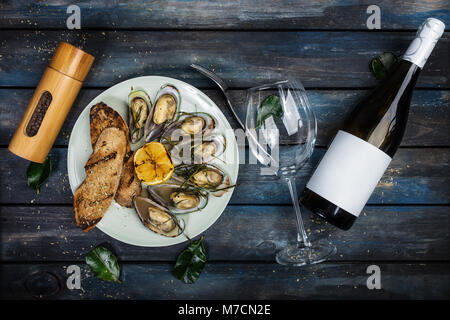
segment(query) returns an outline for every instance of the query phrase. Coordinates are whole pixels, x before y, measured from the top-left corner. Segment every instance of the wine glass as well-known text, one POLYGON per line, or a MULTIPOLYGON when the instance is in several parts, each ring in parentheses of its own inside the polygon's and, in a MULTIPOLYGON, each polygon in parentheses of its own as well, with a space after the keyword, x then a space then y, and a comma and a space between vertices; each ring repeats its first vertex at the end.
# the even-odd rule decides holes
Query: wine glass
POLYGON ((336 251, 335 247, 323 241, 310 242, 305 231, 299 204, 295 180, 296 172, 309 160, 315 144, 317 129, 316 119, 308 99, 304 88, 300 82, 293 80, 284 80, 272 84, 264 85, 248 89, 246 101, 247 110, 246 119, 246 133, 251 152, 264 167, 260 169, 262 175, 275 175, 287 182, 297 219, 297 243, 288 246, 277 253, 276 260, 279 264, 297 266, 319 263, 325 260, 336 251))

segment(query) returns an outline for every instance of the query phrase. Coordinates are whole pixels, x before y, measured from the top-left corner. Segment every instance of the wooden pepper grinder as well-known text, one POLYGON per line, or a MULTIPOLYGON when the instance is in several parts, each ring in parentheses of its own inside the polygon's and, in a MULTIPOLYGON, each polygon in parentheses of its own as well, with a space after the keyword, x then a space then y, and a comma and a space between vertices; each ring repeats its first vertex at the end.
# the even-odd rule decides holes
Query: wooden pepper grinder
POLYGON ((87 75, 94 60, 93 56, 65 42, 60 42, 49 65, 46 69, 37 87, 21 121, 9 145, 8 149, 15 154, 30 161, 41 163, 45 161, 50 150, 75 99, 87 75))

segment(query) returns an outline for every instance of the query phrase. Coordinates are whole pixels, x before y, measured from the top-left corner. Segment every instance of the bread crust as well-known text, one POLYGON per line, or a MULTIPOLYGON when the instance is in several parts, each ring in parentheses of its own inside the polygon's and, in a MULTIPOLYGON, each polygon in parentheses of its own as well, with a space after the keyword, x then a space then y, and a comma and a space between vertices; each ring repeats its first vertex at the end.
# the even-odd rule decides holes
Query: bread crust
POLYGON ((141 183, 137 177, 135 173, 134 166, 134 152, 130 151, 124 158, 124 163, 121 177, 118 189, 116 194, 115 199, 121 206, 128 207, 133 207, 133 200, 135 196, 139 196, 141 193, 141 183))
POLYGON ((91 143, 93 148, 100 134, 105 128, 114 127, 121 129, 125 132, 127 139, 127 148, 126 150, 127 154, 124 159, 124 166, 121 178, 115 199, 121 206, 128 207, 132 207, 133 196, 140 195, 141 191, 141 185, 134 172, 134 169, 132 161, 132 154, 129 139, 129 129, 120 114, 102 102, 100 102, 93 106, 90 111, 90 123, 91 143))
MULTIPOLYGON (((118 128, 124 132, 128 142, 129 132, 129 130, 127 125, 122 118, 119 113, 102 102, 99 102, 91 108, 90 113, 90 128, 91 144, 94 149, 94 147, 96 142, 103 130, 109 127, 113 127, 118 128)), ((129 143, 128 143, 127 152, 130 151, 129 143)))
POLYGON ((126 151, 128 140, 123 130, 115 127, 108 127, 102 131, 95 143, 93 152, 85 166, 86 178, 76 191, 74 197, 74 207, 76 224, 85 231, 91 230, 101 219, 111 204, 116 194, 122 172, 124 158, 126 151))

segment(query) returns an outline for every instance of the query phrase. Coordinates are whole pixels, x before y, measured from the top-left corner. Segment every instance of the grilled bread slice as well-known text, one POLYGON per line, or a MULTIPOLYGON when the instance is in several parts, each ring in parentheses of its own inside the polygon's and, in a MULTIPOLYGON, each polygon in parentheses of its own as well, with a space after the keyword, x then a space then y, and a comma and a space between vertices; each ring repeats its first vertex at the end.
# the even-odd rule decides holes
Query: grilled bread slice
MULTIPOLYGON (((121 116, 114 110, 102 102, 100 102, 92 107, 90 111, 90 123, 91 143, 93 148, 100 134, 105 128, 114 127, 121 129, 125 132, 127 139, 127 146, 126 151, 129 156, 132 154, 129 141, 129 131, 128 127, 121 116)), ((139 195, 141 191, 141 186, 137 178, 134 173, 134 168, 132 162, 127 164, 127 161, 130 157, 125 156, 124 161, 124 166, 122 173, 121 181, 118 188, 115 200, 122 206, 131 207, 133 198, 135 195, 139 195)))
POLYGON ((131 151, 129 140, 129 130, 121 115, 101 101, 90 109, 90 123, 91 143, 93 148, 101 132, 106 128, 111 127, 115 127, 123 130, 127 138, 127 146, 126 151, 128 156, 124 157, 124 165, 120 182, 115 199, 121 206, 132 207, 132 203, 134 196, 141 194, 141 185, 134 172, 133 160, 131 156, 134 155, 131 151))
POLYGON ((116 194, 115 199, 121 206, 128 207, 132 207, 133 203, 133 198, 140 195, 141 191, 141 183, 137 177, 135 173, 134 166, 134 152, 131 151, 127 153, 124 159, 124 163, 121 177, 118 189, 116 194))
POLYGON ((119 184, 128 140, 123 130, 113 127, 104 129, 98 138, 95 144, 93 153, 85 165, 86 177, 75 193, 74 200, 74 207, 76 224, 85 231, 92 229, 102 218, 114 199, 119 184))
MULTIPOLYGON (((127 141, 129 136, 129 131, 128 127, 119 113, 114 110, 102 102, 100 102, 93 106, 90 111, 90 127, 91 143, 93 150, 98 138, 104 129, 111 127, 119 128, 120 130, 124 131, 127 141)), ((128 143, 127 152, 130 150, 128 143)))

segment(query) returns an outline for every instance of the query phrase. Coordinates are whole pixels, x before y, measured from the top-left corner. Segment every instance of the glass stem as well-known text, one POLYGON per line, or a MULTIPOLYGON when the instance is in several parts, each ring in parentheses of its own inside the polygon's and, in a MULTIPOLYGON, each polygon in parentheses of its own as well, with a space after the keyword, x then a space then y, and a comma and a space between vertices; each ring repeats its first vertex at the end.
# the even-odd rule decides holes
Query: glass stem
POLYGON ((302 218, 301 213, 296 187, 295 178, 295 176, 289 176, 288 178, 287 176, 287 181, 290 193, 294 208, 297 220, 297 242, 299 246, 302 245, 309 247, 311 246, 311 243, 308 238, 305 230, 302 218))

